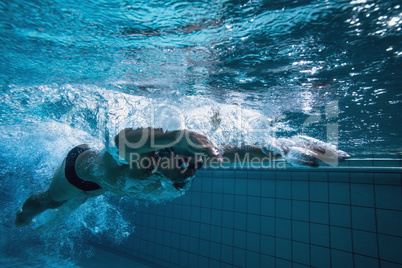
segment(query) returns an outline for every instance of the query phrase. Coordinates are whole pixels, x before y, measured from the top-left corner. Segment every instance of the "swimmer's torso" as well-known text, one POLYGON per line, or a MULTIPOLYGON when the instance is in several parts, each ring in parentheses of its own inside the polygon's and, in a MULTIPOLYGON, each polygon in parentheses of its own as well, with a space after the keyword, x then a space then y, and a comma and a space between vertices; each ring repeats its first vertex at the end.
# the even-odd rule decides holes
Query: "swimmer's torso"
MULTIPOLYGON (((178 188, 174 180, 169 178, 158 171, 150 169, 150 165, 144 167, 136 165, 118 165, 112 155, 107 152, 102 154, 93 150, 89 150, 78 157, 75 167, 78 176, 83 180, 94 181, 109 191, 117 195, 128 195, 143 199, 151 199, 175 197, 182 194, 188 187, 194 173, 188 174, 187 178, 181 180, 186 180, 185 187, 178 188)), ((150 160, 155 161, 154 154, 150 154, 141 156, 150 160)))

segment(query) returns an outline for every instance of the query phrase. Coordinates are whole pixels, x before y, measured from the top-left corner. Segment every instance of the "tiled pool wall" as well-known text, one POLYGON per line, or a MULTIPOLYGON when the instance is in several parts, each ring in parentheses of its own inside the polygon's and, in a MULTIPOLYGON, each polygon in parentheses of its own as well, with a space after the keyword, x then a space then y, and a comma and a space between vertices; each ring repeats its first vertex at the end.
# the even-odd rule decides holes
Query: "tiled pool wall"
POLYGON ((290 168, 282 170, 233 170, 213 170, 203 169, 198 172, 191 188, 185 195, 166 204, 152 205, 140 205, 134 220, 135 232, 118 250, 137 258, 141 258, 154 263, 156 267, 320 267, 402 267, 402 230, 401 161, 393 159, 363 159, 365 160, 348 161, 336 168, 300 169, 290 168))

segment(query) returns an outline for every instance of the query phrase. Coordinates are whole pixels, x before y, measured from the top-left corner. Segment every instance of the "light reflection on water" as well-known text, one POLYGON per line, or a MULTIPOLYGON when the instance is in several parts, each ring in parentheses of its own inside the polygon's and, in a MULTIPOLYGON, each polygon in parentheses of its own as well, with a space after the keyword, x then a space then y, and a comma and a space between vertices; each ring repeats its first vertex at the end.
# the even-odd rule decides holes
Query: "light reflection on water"
MULTIPOLYGON (((0 40, 2 44, 2 55, 0 59, 0 80, 3 87, 10 89, 20 86, 50 86, 56 90, 54 98, 60 98, 71 93, 65 88, 81 88, 74 85, 94 85, 128 94, 160 99, 168 99, 175 104, 181 95, 201 96, 215 100, 223 104, 235 104, 256 110, 269 117, 285 118, 291 126, 300 125, 308 115, 321 112, 329 101, 340 101, 343 135, 339 141, 348 150, 354 150, 357 143, 349 144, 344 140, 363 139, 372 146, 367 152, 379 150, 395 150, 396 139, 390 137, 390 132, 394 133, 393 122, 399 119, 398 112, 401 63, 401 7, 397 2, 345 1, 332 2, 312 1, 251 1, 245 2, 211 1, 150 1, 89 1, 78 4, 74 1, 54 1, 6 1, 0 5, 0 40), (379 135, 387 144, 375 142, 379 135)), ((40 99, 44 95, 30 91, 29 99, 40 99)), ((20 98, 8 92, 3 98, 20 98)), ((12 111, 21 108, 6 106, 12 111)), ((90 93, 83 90, 80 96, 90 93)))

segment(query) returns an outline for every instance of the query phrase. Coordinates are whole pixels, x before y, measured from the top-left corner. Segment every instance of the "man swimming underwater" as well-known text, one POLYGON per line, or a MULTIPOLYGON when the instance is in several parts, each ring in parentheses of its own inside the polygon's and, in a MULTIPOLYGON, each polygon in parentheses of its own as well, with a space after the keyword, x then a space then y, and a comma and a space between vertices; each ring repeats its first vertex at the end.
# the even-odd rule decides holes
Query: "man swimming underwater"
POLYGON ((60 167, 56 170, 48 190, 30 196, 16 214, 15 226, 24 226, 29 224, 35 216, 48 209, 55 209, 77 196, 84 194, 89 198, 109 192, 120 196, 129 195, 138 198, 144 198, 163 195, 169 192, 181 193, 188 188, 197 170, 203 166, 215 166, 220 163, 234 163, 243 159, 262 159, 274 159, 282 156, 289 162, 294 165, 318 166, 318 160, 325 161, 342 161, 350 157, 347 153, 337 150, 335 146, 304 136, 296 136, 290 139, 278 139, 268 146, 262 147, 256 145, 236 147, 232 146, 223 146, 222 152, 203 135, 187 130, 169 131, 165 132, 161 129, 147 128, 134 129, 126 128, 118 133, 114 140, 119 154, 114 158, 108 151, 102 152, 91 149, 85 144, 77 146, 69 152, 60 167))

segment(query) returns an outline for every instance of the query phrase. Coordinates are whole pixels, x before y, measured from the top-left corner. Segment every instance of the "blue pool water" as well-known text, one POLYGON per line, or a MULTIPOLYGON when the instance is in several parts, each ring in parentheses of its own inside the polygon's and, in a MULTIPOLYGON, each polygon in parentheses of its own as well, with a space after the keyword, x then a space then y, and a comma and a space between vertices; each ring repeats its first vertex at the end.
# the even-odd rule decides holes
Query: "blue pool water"
MULTIPOLYGON (((80 143, 87 143, 96 148, 112 147, 111 139, 123 127, 153 126, 168 129, 187 128, 203 133, 216 143, 262 143, 271 136, 288 137, 302 133, 337 145, 356 159, 377 157, 398 158, 402 150, 400 133, 402 89, 402 7, 400 1, 377 1, 363 0, 341 1, 163 1, 59 1, 53 0, 31 1, 12 0, 0 2, 0 130, 0 168, 1 234, 2 264, 18 261, 34 267, 74 267, 79 259, 90 259, 96 252, 93 245, 107 245, 125 252, 131 243, 133 248, 161 264, 189 266, 189 262, 178 262, 138 249, 134 238, 137 227, 145 224, 134 221, 143 205, 132 198, 118 198, 107 195, 87 202, 65 220, 45 229, 40 225, 52 217, 52 211, 43 214, 31 228, 18 229, 13 227, 15 213, 28 196, 47 187, 54 172, 70 148, 80 143)), ((262 254, 262 248, 233 247, 245 254, 273 257, 282 261, 295 260, 283 255, 276 255, 280 246, 296 240, 292 237, 280 237, 274 254, 262 254)), ((306 242, 310 256, 315 252, 329 252, 332 262, 333 246, 314 243, 310 240, 306 242)), ((371 260, 382 260, 393 265, 401 262, 393 256, 381 255, 391 251, 378 247, 371 260)), ((356 204, 365 208, 380 209, 379 215, 399 210, 393 217, 400 220, 400 207, 356 204)), ((390 244, 383 224, 377 229, 364 230, 376 235, 377 244, 390 244)), ((218 259, 192 249, 185 252, 197 255, 197 263, 202 267, 202 258, 218 259)), ((369 253, 345 247, 335 249, 367 258, 369 253)), ((223 245, 219 250, 228 250, 228 242, 199 239, 223 245)), ((400 203, 400 192, 392 190, 392 202, 400 203)), ((152 245, 153 240, 138 230, 141 239, 152 245)), ((300 265, 313 265, 314 256, 307 261, 295 261, 300 265)), ((383 183, 368 180, 369 185, 383 189, 383 183)), ((233 259, 219 260, 221 266, 235 263, 233 259)), ((326 200, 327 206, 351 205, 326 200)), ((250 232, 250 237, 257 237, 267 233, 250 232)), ((235 213, 247 212, 220 208, 214 208, 235 213)), ((321 229, 332 224, 316 222, 321 229)), ((276 219, 289 219, 282 215, 270 215, 276 219)), ((281 202, 291 202, 292 197, 280 198, 281 202)), ((186 223, 201 221, 183 217, 186 223)), ((350 228, 341 224, 334 223, 335 228, 350 228)), ((160 243, 163 252, 170 243, 160 243)), ((246 257, 237 266, 246 267, 246 257)), ((352 173, 345 172, 349 184, 352 173)), ((224 192, 234 198, 237 192, 224 192)), ((245 229, 232 227, 232 233, 245 229)), ((172 246, 177 254, 183 248, 172 246)), ((188 238, 196 239, 196 235, 184 234, 188 238)), ((215 228, 225 226, 209 222, 215 228)), ((396 229, 393 237, 402 237, 396 229)), ((205 193, 220 194, 216 189, 205 193)), ((183 219, 175 216, 166 216, 170 219, 183 219)), ((251 195, 254 199, 267 196, 251 195)), ((248 195, 241 192, 240 199, 248 195)), ((145 215, 157 215, 146 211, 145 215)))

